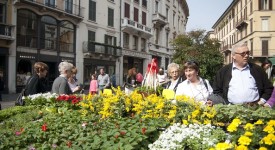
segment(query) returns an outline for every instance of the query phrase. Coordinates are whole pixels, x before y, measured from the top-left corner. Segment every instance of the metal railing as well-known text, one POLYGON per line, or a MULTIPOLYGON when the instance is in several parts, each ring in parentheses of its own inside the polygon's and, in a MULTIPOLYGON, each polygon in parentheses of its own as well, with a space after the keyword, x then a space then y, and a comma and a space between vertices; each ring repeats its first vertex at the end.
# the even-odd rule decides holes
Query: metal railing
POLYGON ((90 42, 87 41, 83 42, 83 49, 84 47, 83 51, 91 52, 93 53, 104 54, 116 56, 121 56, 121 54, 122 56, 121 47, 119 47, 111 45, 103 44, 104 43, 90 42))
POLYGON ((71 52, 72 54, 73 50, 73 44, 71 43, 60 42, 59 45, 60 43, 60 51, 63 52, 71 52))
POLYGON ((122 22, 122 26, 129 26, 135 28, 140 31, 146 32, 147 33, 152 34, 151 31, 152 31, 151 28, 148 27, 144 25, 138 23, 134 21, 127 18, 121 19, 122 22))
POLYGON ((0 38, 8 38, 11 39, 15 37, 13 35, 14 31, 14 27, 15 26, 11 25, 0 23, 0 38))
POLYGON ((55 3, 53 3, 49 1, 41 1, 35 0, 37 1, 31 0, 22 0, 17 2, 26 2, 39 5, 42 6, 49 7, 56 10, 68 13, 69 14, 70 14, 81 17, 83 18, 84 16, 84 7, 82 7, 79 5, 72 3, 74 1, 64 0, 56 0, 55 3), (59 5, 56 5, 57 4, 59 5))

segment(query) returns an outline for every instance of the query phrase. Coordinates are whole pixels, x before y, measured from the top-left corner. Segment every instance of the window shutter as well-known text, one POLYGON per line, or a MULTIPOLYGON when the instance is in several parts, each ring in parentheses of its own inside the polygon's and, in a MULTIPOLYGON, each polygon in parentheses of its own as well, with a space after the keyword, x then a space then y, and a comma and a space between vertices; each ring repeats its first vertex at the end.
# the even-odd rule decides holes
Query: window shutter
POLYGON ((138 9, 136 8, 134 8, 134 21, 138 22, 138 9))
POLYGON ((115 37, 114 37, 114 41, 113 45, 116 46, 118 45, 116 44, 117 42, 117 38, 115 37))
POLYGON ((142 12, 142 24, 145 25, 146 25, 146 12, 142 12))
POLYGON ((130 5, 128 3, 125 3, 124 7, 125 5, 125 11, 124 9, 125 13, 124 11, 124 17, 129 18, 130 18, 130 5))
POLYGON ((114 25, 114 10, 110 8, 108 8, 108 26, 109 26, 113 27, 114 25))
POLYGON ((91 0, 90 0, 89 5, 89 20, 96 21, 96 2, 95 2, 91 0))
POLYGON ((269 0, 269 10, 270 10, 274 9, 272 7, 272 1, 274 0, 269 0))
POLYGON ((262 4, 261 1, 263 0, 258 0, 259 11, 260 9, 261 11, 262 6, 260 5, 262 4))
POLYGON ((268 40, 262 40, 262 55, 264 56, 268 56, 268 40))

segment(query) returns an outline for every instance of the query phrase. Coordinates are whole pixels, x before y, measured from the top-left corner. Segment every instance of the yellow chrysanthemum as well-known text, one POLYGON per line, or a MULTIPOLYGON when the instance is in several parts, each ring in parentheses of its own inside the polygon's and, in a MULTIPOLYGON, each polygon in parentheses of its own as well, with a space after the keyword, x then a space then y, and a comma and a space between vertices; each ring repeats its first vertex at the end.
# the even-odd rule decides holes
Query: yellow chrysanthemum
POLYGON ((247 123, 244 127, 244 129, 249 130, 253 130, 255 128, 253 124, 249 123, 247 123))
POLYGON ((265 147, 260 147, 259 150, 267 150, 267 148, 265 147))
POLYGON ((274 129, 271 125, 267 125, 263 130, 265 132, 270 133, 274 133, 274 129))
POLYGON ((244 145, 248 146, 251 142, 252 141, 249 137, 245 136, 241 136, 238 140, 238 142, 240 145, 244 145))
POLYGON ((224 143, 226 142, 222 143, 218 143, 215 147, 215 150, 224 150, 232 148, 232 145, 228 143, 224 143))
POLYGON ((188 125, 188 121, 186 120, 182 120, 182 122, 184 125, 188 125))
POLYGON ((236 147, 235 150, 248 150, 248 148, 247 147, 243 145, 240 145, 236 147))
POLYGON ((252 133, 247 131, 247 133, 246 131, 244 135, 247 136, 252 136, 254 134, 252 133))
POLYGON ((262 120, 259 120, 253 124, 258 125, 264 124, 262 120))

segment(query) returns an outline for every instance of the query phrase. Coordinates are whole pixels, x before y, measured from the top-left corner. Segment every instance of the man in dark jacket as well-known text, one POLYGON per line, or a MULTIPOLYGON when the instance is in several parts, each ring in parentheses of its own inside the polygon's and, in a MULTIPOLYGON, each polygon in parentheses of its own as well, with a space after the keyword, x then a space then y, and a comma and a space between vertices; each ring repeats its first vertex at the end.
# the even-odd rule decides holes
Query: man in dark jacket
POLYGON ((213 87, 214 93, 218 94, 224 98, 227 103, 236 104, 256 104, 263 105, 270 97, 273 91, 273 87, 270 81, 268 80, 267 75, 261 67, 255 64, 249 63, 248 64, 249 56, 250 51, 245 43, 239 43, 232 48, 232 53, 233 63, 227 65, 222 68, 218 71, 214 80, 213 87))

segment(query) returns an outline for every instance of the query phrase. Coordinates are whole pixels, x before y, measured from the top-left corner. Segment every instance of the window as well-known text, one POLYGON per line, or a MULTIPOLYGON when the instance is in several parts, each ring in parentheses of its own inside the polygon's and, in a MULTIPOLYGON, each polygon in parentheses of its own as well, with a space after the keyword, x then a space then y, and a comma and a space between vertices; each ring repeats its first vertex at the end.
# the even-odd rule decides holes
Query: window
POLYGON ((128 49, 129 47, 129 34, 124 32, 123 35, 123 47, 128 49))
POLYGON ((272 0, 259 0, 259 10, 272 10, 272 0))
POLYGON ((165 58, 165 70, 169 69, 168 68, 169 62, 169 58, 165 58))
POLYGON ((95 2, 91 0, 89 2, 89 20, 94 21, 96 21, 96 2, 95 2))
POLYGON ((0 4, 0 21, 1 23, 5 23, 6 21, 6 5, 1 3, 0 4))
POLYGON ((250 42, 250 51, 252 57, 253 55, 253 39, 251 39, 250 42))
POLYGON ((253 31, 253 19, 250 19, 250 33, 254 32, 253 31))
POLYGON ((107 35, 105 35, 105 44, 110 45, 116 46, 116 37, 107 35))
POLYGON ((166 46, 168 49, 169 43, 169 32, 166 32, 166 46))
POLYGON ((45 5, 46 5, 50 7, 56 7, 55 4, 55 0, 45 0, 45 5))
POLYGON ((173 13, 173 27, 175 27, 175 13, 173 13))
POLYGON ((147 0, 142 0, 142 6, 147 7, 147 0))
POLYGON ((142 24, 145 25, 146 25, 146 19, 147 21, 146 12, 142 12, 142 24))
POLYGON ((168 20, 169 17, 168 18, 169 15, 169 8, 166 8, 166 21, 170 22, 169 21, 169 18, 168 20))
POLYGON ((133 36, 133 42, 134 40, 133 45, 133 49, 136 50, 138 49, 138 37, 134 35, 133 36))
POLYGON ((252 14, 253 10, 253 3, 254 2, 250 1, 250 14, 252 14))
POLYGON ((138 16, 139 10, 136 8, 134 8, 134 21, 138 22, 138 16))
POLYGON ((135 0, 133 1, 139 4, 139 0, 135 0))
POLYGON ((146 48, 146 45, 145 47, 146 43, 146 39, 142 38, 141 39, 141 51, 145 52, 146 48))
POLYGON ((158 7, 159 3, 158 1, 155 1, 155 13, 158 13, 158 9, 159 5, 158 7))
POLYGON ((42 48, 49 49, 56 49, 56 45, 57 31, 57 20, 55 18, 48 16, 43 16, 41 19, 41 44, 42 48))
POLYGON ((92 42, 95 42, 95 35, 96 33, 92 31, 88 31, 88 51, 90 51, 94 52, 95 50, 95 44, 92 42))
POLYGON ((268 31, 269 29, 269 22, 268 18, 262 18, 262 31, 268 31))
POLYGON ((71 0, 66 0, 65 3, 65 11, 68 13, 72 13, 72 11, 73 1, 71 0))
POLYGON ((108 8, 108 26, 114 27, 114 10, 110 8, 108 8))
POLYGON ((159 28, 155 28, 155 44, 158 44, 159 42, 159 32, 160 32, 159 28))
POLYGON ((264 56, 268 56, 268 39, 263 39, 262 42, 262 55, 264 56))
MULTIPOLYGON (((37 15, 30 11, 26 10, 18 10, 17 17, 17 39, 16 41, 18 46, 23 46, 37 48, 37 35, 38 31, 37 24, 38 20, 37 19, 37 15)), ((45 29, 44 29, 40 32, 45 32, 45 29)), ((42 43, 45 41, 41 40, 42 43)))
POLYGON ((127 3, 125 3, 124 6, 125 7, 124 12, 124 17, 129 18, 130 18, 130 5, 127 3))
POLYGON ((74 41, 74 28, 73 24, 67 21, 62 21, 60 24, 59 37, 60 51, 69 52, 73 52, 74 48, 73 49, 74 41))

